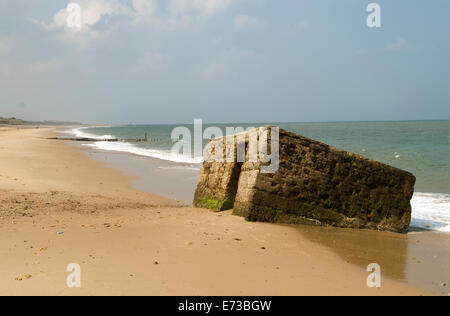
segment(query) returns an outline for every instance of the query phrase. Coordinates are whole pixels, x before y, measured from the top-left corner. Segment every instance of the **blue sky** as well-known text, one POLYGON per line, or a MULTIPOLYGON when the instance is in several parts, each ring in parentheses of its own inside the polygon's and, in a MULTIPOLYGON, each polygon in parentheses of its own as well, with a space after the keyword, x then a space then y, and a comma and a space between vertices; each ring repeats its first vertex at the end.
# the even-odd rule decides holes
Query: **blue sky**
POLYGON ((74 120, 89 123, 184 123, 200 117, 207 122, 264 122, 450 119, 450 1, 401 0, 377 1, 381 8, 382 28, 368 28, 366 6, 373 1, 349 0, 140 0, 72 0, 81 6, 82 28, 76 29, 67 27, 65 9, 70 1, 52 0, 1 0, 0 8, 0 116, 15 116, 30 119, 74 120))

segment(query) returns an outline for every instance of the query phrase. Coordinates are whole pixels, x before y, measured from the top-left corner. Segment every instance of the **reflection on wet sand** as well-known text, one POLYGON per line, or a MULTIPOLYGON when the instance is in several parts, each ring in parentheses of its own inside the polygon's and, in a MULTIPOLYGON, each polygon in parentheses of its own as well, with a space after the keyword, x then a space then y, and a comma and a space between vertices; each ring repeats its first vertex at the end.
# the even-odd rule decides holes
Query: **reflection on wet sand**
POLYGON ((448 296, 450 292, 450 234, 446 233, 430 232, 414 233, 408 234, 409 249, 408 256, 407 272, 408 280, 411 284, 422 286, 438 294, 448 296))
POLYGON ((440 295, 449 295, 450 287, 442 285, 450 283, 450 234, 427 232, 403 234, 363 230, 340 229, 332 227, 298 226, 298 231, 304 236, 310 240, 331 249, 349 263, 357 265, 365 269, 370 263, 378 263, 381 267, 383 277, 404 281, 416 286, 433 292, 440 295))

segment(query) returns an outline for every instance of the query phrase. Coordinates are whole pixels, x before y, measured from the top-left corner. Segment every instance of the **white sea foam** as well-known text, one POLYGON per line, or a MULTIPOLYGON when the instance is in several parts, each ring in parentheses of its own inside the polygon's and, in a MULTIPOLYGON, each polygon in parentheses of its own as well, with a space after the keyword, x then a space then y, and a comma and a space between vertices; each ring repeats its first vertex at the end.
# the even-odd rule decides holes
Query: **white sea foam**
POLYGON ((450 233, 450 195, 446 194, 428 193, 415 193, 411 202, 412 204, 412 220, 411 227, 433 230, 450 233))
MULTIPOLYGON (((178 163, 189 164, 201 164, 204 160, 201 158, 194 158, 184 155, 172 153, 170 150, 165 150, 151 149, 138 147, 133 144, 125 142, 104 142, 100 141, 92 144, 85 144, 85 146, 91 147, 103 150, 129 153, 141 156, 144 156, 178 163)), ((96 140, 102 140, 115 139, 115 135, 96 135, 85 132, 85 130, 93 127, 84 127, 80 128, 76 128, 71 130, 63 131, 64 133, 73 135, 78 138, 88 138, 96 140)), ((192 166, 183 166, 184 168, 191 169, 196 168, 192 166)))
POLYGON ((88 138, 96 140, 103 140, 114 139, 116 138, 112 135, 96 135, 85 132, 86 128, 87 129, 91 127, 84 127, 80 128, 76 128, 71 130, 63 131, 63 133, 74 135, 77 138, 88 138))
POLYGON ((121 152, 125 152, 141 156, 144 156, 178 163, 191 164, 201 164, 203 160, 202 158, 193 158, 189 156, 173 153, 169 150, 161 150, 145 148, 138 147, 132 144, 125 142, 96 142, 93 144, 86 144, 85 146, 93 147, 99 149, 103 150, 121 152))

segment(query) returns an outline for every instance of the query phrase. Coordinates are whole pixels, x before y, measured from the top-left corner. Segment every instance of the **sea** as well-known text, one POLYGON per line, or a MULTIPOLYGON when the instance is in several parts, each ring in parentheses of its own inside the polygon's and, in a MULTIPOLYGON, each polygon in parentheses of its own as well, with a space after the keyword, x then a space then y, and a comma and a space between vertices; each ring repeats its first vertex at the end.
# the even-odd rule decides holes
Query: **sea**
MULTIPOLYGON (((421 229, 450 233, 450 121, 402 121, 380 122, 336 122, 314 123, 273 123, 219 124, 203 124, 203 130, 217 126, 225 136, 227 128, 244 128, 264 126, 270 124, 328 144, 334 147, 359 154, 413 173, 417 179, 412 205, 413 210, 411 227, 421 229)), ((194 124, 183 125, 134 125, 81 127, 62 131, 75 137, 98 139, 98 141, 82 144, 93 158, 107 162, 111 167, 121 169, 134 177, 137 188, 158 194, 174 198, 187 203, 192 199, 202 162, 202 157, 175 153, 171 150, 180 138, 177 131, 190 131, 193 150, 194 124), (115 138, 126 140, 118 142, 107 142, 102 140, 115 138), (147 141, 137 142, 126 141, 132 139, 143 139, 147 133, 147 141)), ((209 138, 202 141, 205 146, 209 138)))

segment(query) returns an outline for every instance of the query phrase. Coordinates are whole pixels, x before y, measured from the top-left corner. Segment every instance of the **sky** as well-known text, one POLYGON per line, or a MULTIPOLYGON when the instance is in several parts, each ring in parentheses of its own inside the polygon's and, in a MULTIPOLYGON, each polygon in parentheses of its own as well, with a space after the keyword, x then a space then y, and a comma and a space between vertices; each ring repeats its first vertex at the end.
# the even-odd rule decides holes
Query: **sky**
POLYGON ((369 28, 367 6, 374 1, 354 0, 74 0, 0 0, 0 116, 39 120, 67 120, 93 124, 141 124, 188 123, 199 117, 209 123, 408 120, 450 119, 450 0, 378 0, 381 10, 381 27, 369 28), (69 2, 78 3, 81 9, 80 27, 72 27, 67 23, 69 2))

